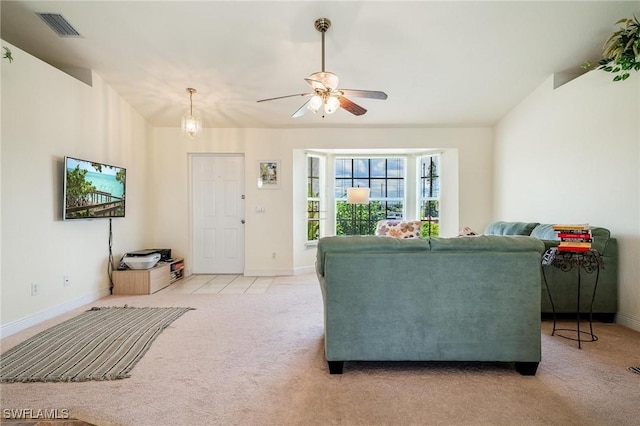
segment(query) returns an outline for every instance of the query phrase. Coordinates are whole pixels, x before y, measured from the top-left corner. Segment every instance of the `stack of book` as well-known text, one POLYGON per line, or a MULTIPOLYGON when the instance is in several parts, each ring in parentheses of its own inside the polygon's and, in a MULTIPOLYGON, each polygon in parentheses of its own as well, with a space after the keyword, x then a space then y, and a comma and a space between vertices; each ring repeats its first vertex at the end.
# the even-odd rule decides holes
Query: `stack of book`
POLYGON ((184 262, 182 260, 171 265, 171 267, 170 280, 173 281, 183 277, 184 262))
POLYGON ((569 224, 565 225, 553 225, 553 229, 556 231, 560 241, 558 248, 559 251, 572 252, 584 252, 591 249, 592 241, 592 237, 589 225, 587 224, 569 224))

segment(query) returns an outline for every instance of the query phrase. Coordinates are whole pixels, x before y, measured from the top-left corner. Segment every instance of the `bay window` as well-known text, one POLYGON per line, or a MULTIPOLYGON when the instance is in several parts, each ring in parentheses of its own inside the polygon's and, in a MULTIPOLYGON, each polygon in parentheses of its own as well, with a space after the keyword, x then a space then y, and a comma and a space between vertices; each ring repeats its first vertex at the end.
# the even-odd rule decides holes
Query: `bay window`
POLYGON ((423 222, 422 237, 438 236, 440 223, 440 154, 406 154, 402 153, 385 155, 346 155, 315 151, 307 153, 307 206, 306 221, 308 242, 313 242, 325 235, 373 235, 378 221, 383 219, 404 220, 419 220, 423 222), (347 190, 354 187, 369 188, 369 202, 365 204, 348 204, 347 199, 347 190), (336 220, 323 221, 327 216, 336 220))

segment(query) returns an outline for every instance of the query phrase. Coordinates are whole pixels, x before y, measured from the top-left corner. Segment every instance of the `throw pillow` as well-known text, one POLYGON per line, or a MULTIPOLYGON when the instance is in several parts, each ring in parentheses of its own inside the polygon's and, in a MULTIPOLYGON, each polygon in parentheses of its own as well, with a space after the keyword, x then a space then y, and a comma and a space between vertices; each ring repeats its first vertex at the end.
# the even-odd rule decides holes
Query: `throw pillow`
POLYGON ((381 236, 387 236, 397 238, 420 238, 422 223, 421 221, 409 221, 387 220, 381 220, 377 222, 376 231, 376 235, 381 236))
POLYGON ((474 231, 469 227, 464 227, 459 231, 458 236, 474 236, 478 235, 478 233, 474 231))

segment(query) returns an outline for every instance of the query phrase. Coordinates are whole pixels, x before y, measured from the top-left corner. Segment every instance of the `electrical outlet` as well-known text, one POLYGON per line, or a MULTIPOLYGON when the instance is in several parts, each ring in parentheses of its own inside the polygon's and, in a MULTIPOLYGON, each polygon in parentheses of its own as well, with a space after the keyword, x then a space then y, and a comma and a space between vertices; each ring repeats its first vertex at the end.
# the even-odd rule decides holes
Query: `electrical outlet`
POLYGON ((63 275, 63 287, 69 287, 70 285, 70 280, 69 276, 65 275, 64 277, 63 275))
POLYGON ((273 252, 272 255, 272 259, 276 259, 276 252, 273 252))
POLYGON ((34 296, 38 295, 40 291, 40 287, 38 283, 31 283, 31 295, 34 296))

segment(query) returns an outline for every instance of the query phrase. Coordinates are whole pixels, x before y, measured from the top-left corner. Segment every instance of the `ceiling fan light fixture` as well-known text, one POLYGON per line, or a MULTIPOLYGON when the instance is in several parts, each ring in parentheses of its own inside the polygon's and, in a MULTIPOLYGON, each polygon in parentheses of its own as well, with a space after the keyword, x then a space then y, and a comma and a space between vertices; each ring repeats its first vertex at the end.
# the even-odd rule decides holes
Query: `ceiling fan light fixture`
POLYGON ((324 109, 326 113, 327 114, 331 114, 335 113, 340 106, 340 102, 338 98, 333 96, 328 96, 325 102, 324 109))
POLYGON ((201 120, 198 115, 193 113, 193 103, 192 99, 193 93, 196 93, 196 89, 190 88, 185 89, 189 93, 190 99, 190 105, 189 109, 182 118, 182 125, 181 125, 183 133, 187 135, 188 137, 193 138, 197 137, 200 133, 202 128, 202 124, 201 120))
POLYGON ((334 73, 330 72, 317 72, 310 75, 311 84, 314 89, 326 90, 324 89, 334 90, 338 87, 339 83, 339 79, 334 73))
POLYGON ((324 104, 324 110, 325 114, 333 114, 339 107, 356 116, 360 116, 366 113, 366 109, 350 100, 349 97, 358 97, 376 99, 387 99, 387 94, 381 91, 345 89, 338 89, 339 81, 338 77, 333 73, 325 71, 325 32, 331 27, 331 21, 326 18, 320 18, 315 21, 315 28, 322 34, 322 52, 321 56, 322 62, 322 66, 321 71, 313 73, 307 78, 304 79, 311 89, 311 92, 294 94, 263 99, 258 100, 257 102, 262 102, 288 98, 301 96, 312 97, 294 112, 291 117, 296 118, 303 116, 307 110, 313 111, 315 114, 324 104))
POLYGON ((323 99, 322 97, 318 95, 314 95, 309 101, 307 105, 307 108, 315 113, 319 110, 323 103, 323 99))

